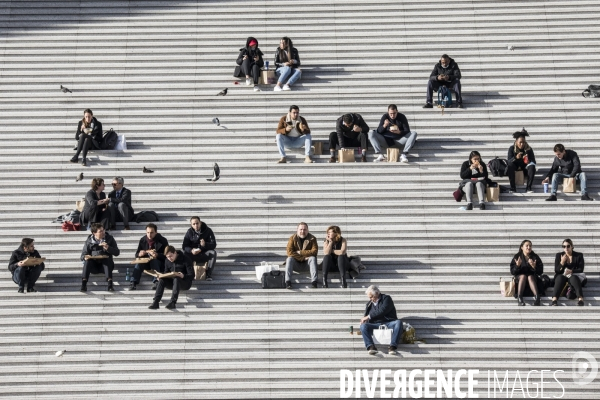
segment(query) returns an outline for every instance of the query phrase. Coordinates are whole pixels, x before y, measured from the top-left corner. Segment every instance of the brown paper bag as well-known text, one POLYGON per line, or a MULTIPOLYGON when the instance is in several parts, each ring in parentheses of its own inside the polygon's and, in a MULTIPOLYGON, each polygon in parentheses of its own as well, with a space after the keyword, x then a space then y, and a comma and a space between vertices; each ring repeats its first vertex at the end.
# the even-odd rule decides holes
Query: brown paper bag
POLYGON ((340 163, 356 162, 355 161, 354 149, 343 149, 345 150, 340 149, 339 151, 338 149, 338 159, 340 163))
POLYGON ((563 181, 563 188, 562 192, 565 193, 575 193, 576 189, 576 182, 575 178, 565 178, 563 181))
POLYGON ((316 155, 322 155, 323 147, 323 143, 321 142, 313 142, 312 144, 313 150, 313 154, 316 155))
POLYGON ((515 185, 517 186, 521 186, 525 184, 524 173, 523 171, 516 171, 515 174, 515 185))
POLYGON ((195 261, 194 264, 195 280, 206 280, 206 273, 208 262, 205 263, 201 265, 198 265, 195 261))
POLYGON ((505 281, 504 282, 502 278, 500 278, 500 287, 501 295, 505 297, 514 297, 515 290, 515 286, 514 279, 511 279, 509 282, 505 281))
POLYGON ((83 210, 85 203, 85 199, 81 199, 83 200, 76 201, 76 208, 79 212, 83 212, 83 210))
POLYGON ((499 194, 500 190, 499 186, 495 187, 487 187, 486 190, 486 201, 489 202, 498 202, 499 200, 499 194))
POLYGON ((259 84, 264 84, 262 85, 269 84, 276 84, 277 80, 275 76, 275 71, 272 69, 268 70, 262 70, 260 71, 259 84))
POLYGON ((397 148, 387 148, 387 158, 388 162, 398 162, 399 156, 399 149, 397 148))

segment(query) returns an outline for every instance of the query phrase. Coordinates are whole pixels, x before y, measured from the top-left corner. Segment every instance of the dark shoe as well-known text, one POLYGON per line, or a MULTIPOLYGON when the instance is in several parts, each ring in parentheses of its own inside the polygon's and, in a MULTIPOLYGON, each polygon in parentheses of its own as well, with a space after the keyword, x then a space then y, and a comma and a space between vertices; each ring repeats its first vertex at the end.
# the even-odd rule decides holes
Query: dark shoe
POLYGON ((579 300, 577 304, 579 306, 584 306, 584 302, 583 300, 579 300))
POLYGON ((362 155, 361 158, 361 162, 367 162, 366 155, 362 155))
POLYGON ((78 163, 78 157, 74 157, 70 159, 70 162, 73 163, 78 163))
POLYGON ((25 287, 19 287, 18 289, 18 293, 25 293, 24 288, 25 287))
POLYGON ((557 306, 557 300, 552 300, 551 306, 557 306))
POLYGON ((546 201, 557 201, 557 199, 556 194, 550 194, 552 195, 545 200, 546 201))
POLYGON ((390 346, 388 350, 388 354, 393 355, 397 355, 397 347, 393 346, 390 346))
POLYGON ((424 109, 433 108, 433 105, 430 103, 426 103, 423 107, 424 109))
POLYGON ((485 210, 486 208, 485 203, 480 203, 479 208, 481 210, 485 210))
POLYGON ((34 293, 38 291, 33 287, 28 287, 27 289, 27 293, 34 293))
POLYGON ((113 292, 114 290, 113 286, 113 282, 111 281, 109 281, 108 284, 107 291, 109 291, 113 292))
POLYGON ((457 103, 457 108, 463 108, 463 107, 462 103, 457 103))
POLYGON ((131 230, 130 226, 126 226, 125 225, 124 230, 128 231, 131 230))
POLYGON ((323 288, 328 288, 328 284, 327 277, 323 277, 323 288))
POLYGON ((341 278, 341 283, 342 283, 341 287, 343 288, 347 288, 347 282, 345 276, 341 278))
POLYGON ((167 304, 166 308, 170 310, 175 309, 176 309, 176 302, 175 302, 172 301, 167 304))
POLYGON ((523 298, 524 297, 518 297, 518 305, 521 306, 525 306, 525 304, 523 298))
POLYGON ((151 290, 156 290, 157 286, 157 282, 153 282, 153 284, 151 288, 151 290))
POLYGON ((536 306, 540 306, 540 303, 541 299, 539 295, 535 296, 533 305, 536 306))
POLYGON ((159 309, 159 303, 158 301, 154 301, 148 308, 154 310, 159 309))
POLYGON ((314 288, 317 288, 317 281, 313 281, 311 285, 313 289, 314 288))
POLYGON ((87 166, 87 160, 84 158, 82 161, 81 165, 83 166, 87 166))
POLYGON ((136 287, 136 283, 130 283, 128 290, 130 291, 138 289, 136 287))
POLYGON ((466 210, 473 210, 473 205, 472 203, 468 203, 466 207, 466 210))
POLYGON ((82 281, 81 288, 80 287, 80 292, 86 292, 87 290, 87 281, 82 281))
POLYGON ((116 225, 110 225, 109 230, 114 230, 112 231, 117 230, 116 225))
POLYGON ((334 163, 336 162, 336 158, 334 157, 330 157, 330 158, 328 162, 329 163, 334 163))
POLYGON ((290 281, 286 281, 286 289, 292 289, 292 286, 290 281))
POLYGON ((378 352, 375 346, 374 345, 370 345, 372 346, 369 346, 367 350, 370 355, 374 355, 378 353, 378 352))
POLYGON ((587 192, 586 194, 582 194, 581 199, 583 201, 593 201, 594 199, 588 196, 587 192))

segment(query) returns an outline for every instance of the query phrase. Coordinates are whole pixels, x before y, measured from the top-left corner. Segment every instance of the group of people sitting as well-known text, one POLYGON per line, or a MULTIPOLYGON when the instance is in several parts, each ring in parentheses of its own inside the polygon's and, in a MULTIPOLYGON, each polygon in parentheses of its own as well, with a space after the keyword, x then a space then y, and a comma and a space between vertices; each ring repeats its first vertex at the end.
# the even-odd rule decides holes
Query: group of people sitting
POLYGON ((103 178, 94 178, 91 182, 91 189, 86 193, 84 201, 84 206, 80 216, 80 220, 82 227, 96 223, 100 223, 106 231, 112 230, 116 230, 116 222, 122 222, 124 226, 124 230, 130 230, 130 223, 134 217, 134 210, 132 206, 132 191, 124 187, 124 179, 121 177, 115 177, 112 181, 112 189, 107 196, 104 191, 105 185, 103 178))

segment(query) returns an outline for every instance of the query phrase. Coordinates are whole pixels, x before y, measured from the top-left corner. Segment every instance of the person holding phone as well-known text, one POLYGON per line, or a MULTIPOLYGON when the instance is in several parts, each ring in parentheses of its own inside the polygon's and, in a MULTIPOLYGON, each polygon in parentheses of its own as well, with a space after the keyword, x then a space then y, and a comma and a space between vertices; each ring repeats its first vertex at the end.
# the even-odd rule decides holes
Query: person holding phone
POLYGON ((456 94, 457 100, 457 107, 462 108, 461 82, 460 81, 462 75, 457 63, 445 53, 441 57, 439 62, 435 65, 428 81, 426 103, 422 108, 433 108, 433 91, 438 91, 441 85, 453 90, 456 94))
POLYGON ((532 148, 530 147, 525 138, 529 136, 524 127, 522 130, 514 133, 513 137, 515 140, 513 145, 509 147, 507 161, 508 166, 507 170, 507 174, 509 178, 511 192, 516 193, 517 191, 515 180, 516 171, 522 170, 527 179, 526 192, 532 192, 532 186, 536 170, 536 164, 535 155, 532 148))
POLYGON ((337 226, 328 226, 326 233, 326 238, 323 245, 324 257, 322 262, 323 264, 323 287, 328 288, 328 272, 336 266, 339 270, 342 289, 347 287, 346 275, 349 268, 349 260, 347 254, 347 240, 341 236, 341 229, 337 226))
POLYGON ((517 284, 518 302, 519 306, 524 306, 523 296, 526 286, 528 285, 534 296, 534 306, 540 306, 540 298, 538 284, 538 278, 543 272, 543 263, 539 256, 532 251, 532 242, 529 240, 523 240, 520 246, 519 252, 513 256, 510 266, 510 273, 517 278, 517 284))
POLYGON ((305 158, 304 163, 314 163, 311 158, 312 146, 312 139, 311 132, 306 120, 299 114, 299 107, 295 105, 291 105, 288 113, 280 118, 276 132, 276 140, 281 159, 276 163, 287 163, 285 148, 291 149, 305 147, 305 158))
POLYGON ((90 274, 99 274, 104 273, 108 282, 107 291, 114 291, 113 284, 112 273, 114 269, 114 265, 113 256, 120 256, 120 251, 114 238, 106 232, 101 223, 94 223, 91 227, 92 234, 88 236, 84 244, 80 258, 84 263, 82 275, 82 284, 80 290, 82 292, 87 292, 87 284, 90 274), (102 258, 94 258, 96 257, 104 257, 102 258))
POLYGON ((110 201, 104 192, 105 184, 103 178, 94 178, 91 182, 91 189, 86 194, 84 207, 80 217, 81 225, 85 226, 86 224, 101 223, 105 230, 110 230, 110 224, 111 214, 108 205, 110 201))
POLYGON ((551 306, 557 306, 558 299, 566 284, 570 284, 578 298, 577 306, 584 306, 584 301, 582 287, 582 282, 580 276, 584 271, 584 257, 582 253, 574 251, 574 246, 572 240, 567 238, 563 241, 562 245, 563 251, 556 254, 555 259, 555 282, 551 306))
POLYGON ((469 156, 469 160, 464 162, 461 167, 460 176, 463 181, 460 183, 459 188, 465 193, 467 201, 467 210, 473 210, 473 199, 472 199, 475 188, 476 189, 480 204, 479 205, 480 210, 485 210, 486 187, 491 183, 488 176, 487 166, 485 164, 482 160, 479 151, 472 151, 469 156))
POLYGON ((260 71, 264 64, 262 51, 258 47, 258 40, 253 37, 248 37, 244 48, 240 48, 240 52, 236 61, 237 65, 234 72, 234 77, 245 76, 246 82, 245 80, 246 86, 250 86, 254 83, 254 91, 260 91, 257 85, 258 85, 260 71))

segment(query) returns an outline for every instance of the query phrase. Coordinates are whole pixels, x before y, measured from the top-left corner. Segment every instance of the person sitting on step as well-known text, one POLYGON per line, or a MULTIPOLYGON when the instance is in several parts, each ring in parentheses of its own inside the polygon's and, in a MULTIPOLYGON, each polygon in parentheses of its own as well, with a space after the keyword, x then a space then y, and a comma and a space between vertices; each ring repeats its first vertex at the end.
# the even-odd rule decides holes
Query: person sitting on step
POLYGON ((329 145, 331 157, 329 161, 331 163, 336 163, 336 149, 338 145, 343 150, 347 147, 359 147, 359 151, 361 154, 361 161, 366 163, 366 154, 368 147, 368 137, 369 127, 360 114, 354 113, 350 113, 338 118, 336 122, 336 132, 331 132, 329 136, 329 145))
POLYGON ((323 245, 324 256, 322 261, 323 269, 323 287, 328 289, 328 272, 337 266, 340 274, 341 288, 347 288, 346 274, 348 273, 350 261, 347 255, 347 240, 341 236, 341 229, 337 226, 328 226, 326 233, 326 238, 323 245))
POLYGON ((82 277, 82 283, 80 291, 87 292, 87 284, 90 274, 99 274, 104 273, 108 283, 107 291, 114 291, 112 274, 114 269, 114 265, 113 256, 120 256, 120 251, 114 238, 108 233, 105 230, 101 223, 94 223, 91 227, 92 234, 88 236, 84 244, 80 258, 84 263, 82 277), (90 258, 92 257, 100 257, 98 258, 90 258))
POLYGON ((190 290, 195 274, 192 261, 181 251, 177 251, 174 247, 169 245, 165 248, 164 253, 166 258, 165 265, 165 274, 173 273, 177 276, 171 277, 159 277, 158 282, 152 304, 147 308, 152 309, 159 309, 159 303, 162 298, 165 288, 172 289, 172 294, 171 299, 166 308, 169 309, 176 309, 176 305, 180 290, 190 290))
POLYGON ((112 182, 113 190, 107 195, 110 201, 108 204, 108 209, 110 213, 110 229, 116 230, 116 222, 119 221, 124 223, 124 230, 130 230, 129 223, 133 220, 134 214, 134 210, 131 205, 132 199, 132 195, 130 190, 124 187, 124 179, 121 177, 115 177, 112 182))
POLYGON ((369 299, 366 305, 364 316, 360 321, 360 328, 365 346, 370 356, 379 353, 373 341, 373 331, 383 325, 393 330, 389 347, 388 354, 392 355, 396 355, 403 331, 403 322, 398 318, 395 306, 391 296, 381 293, 377 286, 371 284, 365 292, 369 299))
POLYGON ((310 156, 311 154, 312 138, 310 129, 305 119, 299 115, 299 107, 295 105, 291 105, 288 113, 280 118, 276 132, 276 140, 279 152, 281 157, 278 163, 287 163, 285 148, 291 149, 305 147, 305 163, 314 163, 310 156))
POLYGON ((77 145, 75 149, 77 153, 71 158, 70 162, 77 164, 80 153, 82 154, 82 165, 87 166, 87 153, 91 148, 100 149, 101 147, 103 132, 101 123, 94 117, 91 109, 84 110, 84 118, 79 122, 76 133, 76 137, 77 145))
POLYGON ((80 216, 81 225, 85 227, 90 224, 97 223, 101 223, 105 230, 110 230, 110 212, 108 209, 108 204, 111 200, 106 197, 104 190, 105 186, 103 178, 94 178, 91 182, 91 189, 86 193, 84 206, 80 216))
POLYGON ((563 178, 574 178, 575 180, 580 182, 581 194, 581 200, 586 201, 592 201, 593 199, 587 194, 587 180, 585 172, 582 171, 580 160, 576 152, 572 150, 566 150, 562 144, 556 144, 554 147, 554 151, 555 157, 552 166, 542 182, 542 184, 549 183, 551 178, 551 196, 545 200, 548 201, 557 201, 557 192, 559 183, 562 183, 563 178))
POLYGON ((523 171, 524 176, 527 177, 526 192, 532 192, 532 186, 536 170, 536 162, 534 152, 525 139, 529 135, 524 128, 522 130, 514 133, 512 137, 516 140, 513 145, 509 147, 508 152, 507 164, 508 164, 507 174, 509 178, 511 192, 516 193, 517 189, 515 182, 516 171, 523 171))
MULTIPOLYGON (((136 258, 149 258, 150 262, 136 264, 132 273, 129 290, 135 290, 140 281, 143 270, 154 270, 162 273, 164 270, 165 259, 164 250, 169 244, 167 238, 166 238, 157 232, 157 226, 150 222, 146 227, 146 234, 140 239, 135 256, 136 258)), ((153 289, 156 289, 157 278, 153 278, 153 289)))
POLYGON ((472 151, 469 156, 469 159, 462 164, 460 174, 461 179, 463 180, 460 185, 462 190, 466 195, 467 205, 466 210, 473 210, 473 193, 476 188, 477 193, 480 204, 479 205, 480 210, 485 210, 486 188, 491 182, 488 176, 487 166, 485 164, 481 159, 480 153, 476 151, 472 151))
POLYGON ((534 296, 534 306, 540 306, 540 289, 538 286, 538 278, 543 272, 543 262, 539 257, 532 249, 532 242, 529 240, 523 240, 520 246, 519 252, 513 256, 510 266, 510 273, 517 278, 518 306, 524 306, 523 295, 527 285, 528 285, 534 296))
POLYGON ((551 305, 556 307, 559 296, 568 282, 575 292, 578 299, 577 306, 584 306, 584 302, 582 286, 582 281, 578 274, 584 273, 584 257, 582 253, 574 251, 574 246, 571 239, 565 239, 562 244, 563 251, 556 254, 555 259, 555 271, 553 296, 551 305))
POLYGON ((190 220, 191 226, 186 233, 183 242, 182 249, 187 257, 198 265, 203 264, 208 262, 206 273, 206 281, 213 281, 212 275, 217 259, 217 254, 216 250, 217 244, 215 236, 212 230, 206 223, 202 222, 198 216, 193 216, 190 220))
POLYGON ((286 248, 287 257, 286 262, 286 273, 285 277, 286 283, 286 288, 292 289, 291 278, 294 268, 306 268, 307 265, 310 269, 311 279, 313 288, 317 288, 318 277, 317 264, 318 245, 315 237, 309 233, 309 229, 307 223, 301 222, 297 227, 297 232, 289 238, 286 248))
POLYGON ((276 86, 274 87, 274 91, 290 91, 292 85, 300 79, 302 73, 299 67, 300 65, 300 60, 298 50, 294 47, 291 39, 287 37, 280 38, 280 44, 275 53, 275 74, 277 75, 278 79, 276 86))
POLYGON ((8 268, 12 275, 12 279, 18 286, 18 293, 25 293, 25 284, 27 287, 27 292, 37 292, 34 286, 45 268, 45 264, 43 262, 34 266, 28 266, 24 265, 26 260, 29 258, 41 258, 40 254, 35 248, 34 238, 23 238, 19 247, 12 252, 9 262, 8 268))
POLYGON ((381 117, 377 130, 372 130, 367 134, 375 153, 380 155, 373 162, 386 161, 386 156, 383 152, 383 148, 405 146, 400 157, 400 161, 404 163, 408 162, 407 156, 410 150, 416 142, 417 132, 411 131, 407 119, 404 114, 398 112, 397 106, 394 104, 388 105, 388 112, 381 117))
POLYGON ((246 80, 245 79, 246 86, 250 86, 254 83, 254 91, 260 91, 258 84, 260 71, 264 64, 262 51, 258 47, 258 40, 253 37, 247 37, 246 46, 240 49, 240 52, 236 61, 237 65, 234 72, 234 77, 245 76, 246 80))
POLYGON ((457 63, 451 58, 447 54, 443 54, 431 73, 427 88, 427 98, 426 103, 422 108, 433 108, 433 91, 438 91, 440 87, 444 86, 453 90, 456 94, 457 107, 462 109, 461 81, 460 83, 461 73, 457 63))

